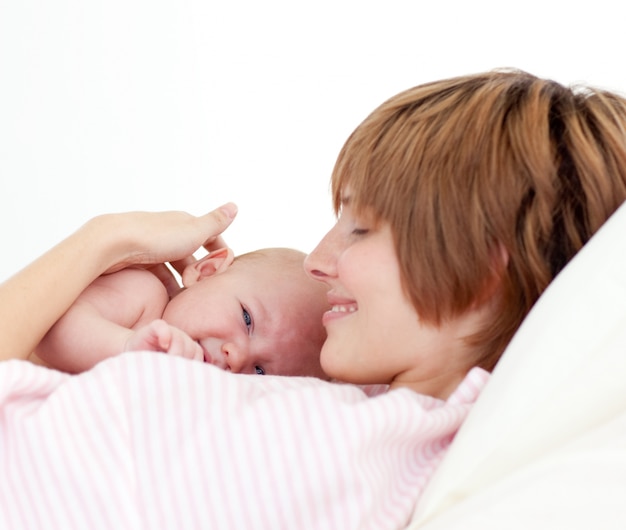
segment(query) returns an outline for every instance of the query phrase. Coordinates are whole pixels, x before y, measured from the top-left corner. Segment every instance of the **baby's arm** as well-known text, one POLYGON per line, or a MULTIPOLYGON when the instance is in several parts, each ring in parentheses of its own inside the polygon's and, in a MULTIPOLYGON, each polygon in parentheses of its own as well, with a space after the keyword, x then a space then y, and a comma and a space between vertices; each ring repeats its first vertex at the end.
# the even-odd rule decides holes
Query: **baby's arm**
POLYGON ((101 360, 134 348, 128 342, 134 333, 132 328, 138 328, 160 318, 168 301, 168 295, 165 288, 158 278, 146 270, 128 268, 112 274, 101 276, 85 289, 76 301, 46 335, 34 351, 36 363, 38 358, 48 365, 61 370, 74 373, 89 369, 101 360))

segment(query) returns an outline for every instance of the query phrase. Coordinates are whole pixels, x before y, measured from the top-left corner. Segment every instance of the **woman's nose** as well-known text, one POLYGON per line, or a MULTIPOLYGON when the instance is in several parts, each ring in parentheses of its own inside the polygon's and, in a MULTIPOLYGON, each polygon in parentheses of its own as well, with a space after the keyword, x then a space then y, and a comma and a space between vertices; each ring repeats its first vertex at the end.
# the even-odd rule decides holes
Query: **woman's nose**
POLYGON ((222 350, 227 367, 226 369, 235 373, 241 373, 246 366, 247 352, 244 346, 236 344, 232 342, 223 343, 222 350))
POLYGON ((335 276, 336 251, 337 245, 334 229, 331 229, 322 239, 310 254, 305 258, 304 265, 305 271, 311 278, 322 281, 325 281, 331 277, 335 276))

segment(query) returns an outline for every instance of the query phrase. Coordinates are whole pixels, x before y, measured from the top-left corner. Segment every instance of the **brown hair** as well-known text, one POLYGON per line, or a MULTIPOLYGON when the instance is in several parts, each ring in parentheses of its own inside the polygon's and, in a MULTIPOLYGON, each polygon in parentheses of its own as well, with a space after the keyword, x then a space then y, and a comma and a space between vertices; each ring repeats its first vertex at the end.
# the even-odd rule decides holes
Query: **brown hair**
POLYGON ((492 368, 531 307, 552 280, 626 198, 626 100, 612 92, 581 86, 571 88, 518 71, 507 70, 460 77, 422 85, 400 93, 381 105, 352 133, 340 152, 331 180, 335 210, 339 212, 343 192, 349 185, 351 205, 357 210, 367 211, 391 225, 405 290, 421 318, 435 324, 468 310, 473 304, 480 303, 496 278, 500 279, 498 305, 486 328, 467 340, 476 348, 476 362, 487 369, 492 368), (505 263, 500 258, 502 248, 509 256, 505 263))

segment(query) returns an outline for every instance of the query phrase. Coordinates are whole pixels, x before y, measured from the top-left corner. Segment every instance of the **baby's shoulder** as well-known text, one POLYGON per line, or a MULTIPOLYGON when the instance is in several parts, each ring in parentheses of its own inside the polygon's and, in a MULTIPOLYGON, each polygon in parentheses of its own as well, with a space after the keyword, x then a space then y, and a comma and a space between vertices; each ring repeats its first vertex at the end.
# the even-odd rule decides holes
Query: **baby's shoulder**
POLYGON ((157 307, 164 308, 169 299, 167 291, 164 285, 157 277, 149 271, 141 268, 127 268, 110 274, 103 275, 96 279, 89 287, 86 294, 100 298, 104 297, 108 300, 126 301, 130 300, 135 301, 139 300, 148 307, 157 307))

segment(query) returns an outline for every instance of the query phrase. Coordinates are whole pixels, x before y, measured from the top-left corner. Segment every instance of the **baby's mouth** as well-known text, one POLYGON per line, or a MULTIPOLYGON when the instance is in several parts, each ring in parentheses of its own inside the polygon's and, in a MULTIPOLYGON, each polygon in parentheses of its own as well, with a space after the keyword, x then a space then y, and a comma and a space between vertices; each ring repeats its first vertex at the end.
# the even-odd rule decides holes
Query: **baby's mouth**
POLYGON ((197 342, 200 346, 202 348, 204 360, 205 363, 214 364, 213 361, 213 360, 210 354, 198 340, 197 342))

